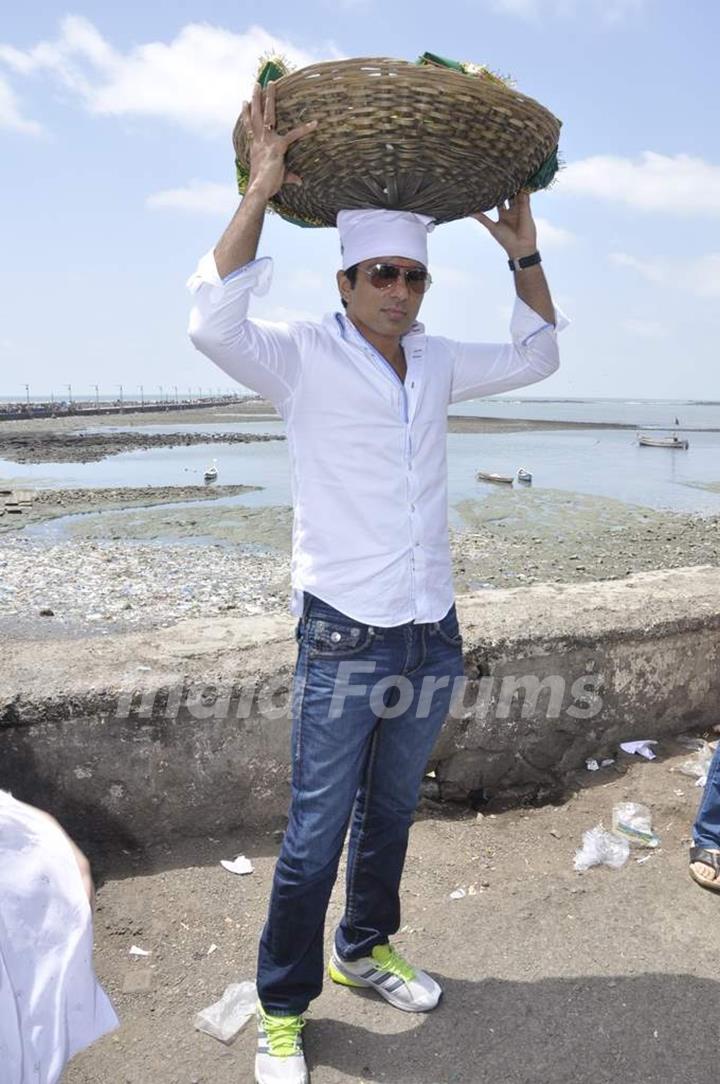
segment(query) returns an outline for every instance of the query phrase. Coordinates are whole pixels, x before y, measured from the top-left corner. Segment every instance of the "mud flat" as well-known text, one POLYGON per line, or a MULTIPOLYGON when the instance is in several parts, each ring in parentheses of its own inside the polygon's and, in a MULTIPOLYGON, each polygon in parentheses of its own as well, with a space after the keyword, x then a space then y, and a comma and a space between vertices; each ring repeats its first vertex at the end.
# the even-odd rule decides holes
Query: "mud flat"
POLYGON ((0 458, 19 463, 74 462, 95 462, 120 453, 164 447, 186 446, 204 444, 242 444, 286 439, 281 435, 236 433, 191 433, 183 432, 153 433, 113 432, 103 433, 54 431, 50 429, 40 429, 35 431, 14 433, 0 432, 0 458))

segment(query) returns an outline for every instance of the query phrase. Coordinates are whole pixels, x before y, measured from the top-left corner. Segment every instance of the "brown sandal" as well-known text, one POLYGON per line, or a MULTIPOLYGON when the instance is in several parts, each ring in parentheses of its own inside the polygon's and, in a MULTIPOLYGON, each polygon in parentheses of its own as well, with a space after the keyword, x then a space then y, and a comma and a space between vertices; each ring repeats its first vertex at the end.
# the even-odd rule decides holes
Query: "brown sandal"
POLYGON ((702 887, 716 892, 720 892, 720 851, 713 851, 697 846, 693 846, 690 850, 690 867, 689 872, 692 879, 702 887), (710 880, 700 877, 695 873, 692 867, 693 863, 699 863, 708 867, 713 870, 714 878, 710 880))

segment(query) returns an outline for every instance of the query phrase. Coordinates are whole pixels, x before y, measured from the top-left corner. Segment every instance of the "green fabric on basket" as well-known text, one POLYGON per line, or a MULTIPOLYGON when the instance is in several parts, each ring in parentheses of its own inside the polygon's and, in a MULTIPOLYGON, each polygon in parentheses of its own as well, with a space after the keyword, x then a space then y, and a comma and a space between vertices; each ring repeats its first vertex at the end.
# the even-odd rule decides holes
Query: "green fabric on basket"
POLYGON ((427 52, 420 56, 416 62, 419 65, 435 65, 465 73, 465 68, 463 64, 457 61, 452 60, 427 52))
POLYGON ((554 179, 560 167, 558 155, 558 148, 556 147, 535 173, 526 181, 522 187, 534 192, 548 187, 554 179))
POLYGON ((259 73, 257 80, 264 89, 268 84, 288 74, 287 70, 283 64, 277 60, 270 59, 264 64, 259 73))

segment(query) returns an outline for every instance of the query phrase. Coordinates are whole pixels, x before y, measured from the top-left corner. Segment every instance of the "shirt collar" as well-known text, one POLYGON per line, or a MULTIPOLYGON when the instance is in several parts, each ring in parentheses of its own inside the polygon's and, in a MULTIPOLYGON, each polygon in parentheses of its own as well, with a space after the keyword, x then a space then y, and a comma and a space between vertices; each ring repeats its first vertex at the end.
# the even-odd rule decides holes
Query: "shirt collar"
MULTIPOLYGON (((364 337, 346 316, 344 313, 337 311, 335 313, 327 314, 322 323, 345 341, 349 341, 354 335, 365 341, 364 337)), ((401 342, 412 336, 425 334, 425 326, 417 320, 402 337, 401 342)))

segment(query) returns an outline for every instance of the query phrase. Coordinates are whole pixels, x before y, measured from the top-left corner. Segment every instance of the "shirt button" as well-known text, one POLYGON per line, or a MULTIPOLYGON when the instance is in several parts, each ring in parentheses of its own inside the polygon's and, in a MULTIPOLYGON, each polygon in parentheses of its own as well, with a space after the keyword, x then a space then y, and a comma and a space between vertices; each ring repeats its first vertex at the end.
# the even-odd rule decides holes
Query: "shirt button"
POLYGON ((411 512, 415 512, 416 508, 415 504, 411 504, 410 507, 411 512))

